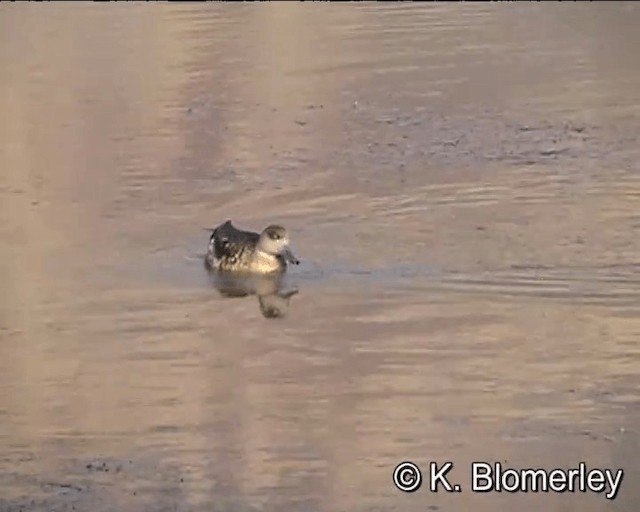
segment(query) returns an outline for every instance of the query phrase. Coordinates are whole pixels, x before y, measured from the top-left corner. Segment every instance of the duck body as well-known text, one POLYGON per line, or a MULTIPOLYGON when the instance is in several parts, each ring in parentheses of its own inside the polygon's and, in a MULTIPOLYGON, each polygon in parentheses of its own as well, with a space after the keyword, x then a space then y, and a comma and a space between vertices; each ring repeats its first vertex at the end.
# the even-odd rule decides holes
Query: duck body
POLYGON ((289 239, 287 231, 279 225, 270 225, 259 234, 254 232, 237 229, 230 220, 228 220, 212 230, 205 258, 205 265, 208 269, 223 272, 263 274, 271 274, 285 271, 288 263, 299 264, 298 260, 294 255, 289 245, 289 239))

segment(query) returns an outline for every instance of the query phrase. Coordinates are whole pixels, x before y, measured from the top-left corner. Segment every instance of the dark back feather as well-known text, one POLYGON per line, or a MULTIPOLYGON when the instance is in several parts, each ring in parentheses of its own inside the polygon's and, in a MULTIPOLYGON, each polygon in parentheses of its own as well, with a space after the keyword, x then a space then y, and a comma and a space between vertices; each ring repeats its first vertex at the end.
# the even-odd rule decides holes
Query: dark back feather
POLYGON ((212 233, 211 238, 214 243, 214 249, 215 257, 219 259, 231 257, 240 253, 244 250, 250 247, 252 249, 257 245, 260 235, 253 232, 240 230, 234 227, 229 219, 227 221, 216 228, 212 233))

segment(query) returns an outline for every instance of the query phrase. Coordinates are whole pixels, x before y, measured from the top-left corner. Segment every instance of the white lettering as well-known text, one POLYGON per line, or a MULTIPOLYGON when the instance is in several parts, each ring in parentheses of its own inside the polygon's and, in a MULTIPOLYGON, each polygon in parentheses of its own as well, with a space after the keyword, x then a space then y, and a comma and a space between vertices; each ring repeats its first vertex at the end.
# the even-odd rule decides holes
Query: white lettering
POLYGON ((526 469, 521 471, 523 490, 527 492, 530 490, 532 492, 548 492, 547 477, 546 472, 542 469, 526 469), (528 478, 530 481, 529 485, 527 482, 528 478))
POLYGON ((517 492, 520 488, 520 476, 517 470, 511 469, 507 469, 502 473, 500 478, 502 486, 506 492, 517 492), (508 481, 511 479, 511 482, 508 481))
POLYGON ((549 487, 552 491, 557 492, 564 492, 566 489, 566 474, 560 469, 554 469, 549 473, 548 477, 549 483, 549 487))
POLYGON ((439 470, 437 464, 434 462, 430 462, 430 492, 438 492, 438 483, 440 483, 447 492, 453 492, 454 490, 452 486, 447 479, 446 475, 453 467, 453 462, 446 462, 439 470))
POLYGON ((493 482, 491 478, 492 471, 491 467, 488 463, 474 462, 472 465, 472 491, 477 492, 487 492, 492 490, 493 482))
MULTIPOLYGON (((577 468, 545 470, 541 468, 529 469, 503 468, 502 464, 498 462, 492 464, 483 462, 472 462, 472 492, 558 492, 584 492, 605 493, 606 498, 610 500, 615 499, 619 492, 624 476, 624 469, 588 469, 584 462, 580 462, 577 468)), ((435 475, 432 467, 432 482, 440 481, 445 488, 450 491, 451 487, 444 476, 450 468, 445 465, 435 475)))
POLYGON ((607 469, 605 471, 606 478, 611 490, 605 495, 607 499, 612 500, 616 497, 619 491, 619 487, 622 482, 624 474, 623 469, 618 469, 615 474, 615 481, 614 479, 611 470, 607 469))

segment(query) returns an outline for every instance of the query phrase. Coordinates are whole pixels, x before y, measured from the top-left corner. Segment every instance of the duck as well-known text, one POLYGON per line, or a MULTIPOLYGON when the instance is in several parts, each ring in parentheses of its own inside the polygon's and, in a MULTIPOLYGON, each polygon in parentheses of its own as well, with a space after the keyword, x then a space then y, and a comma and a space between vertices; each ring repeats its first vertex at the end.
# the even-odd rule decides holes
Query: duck
POLYGON ((263 229, 261 233, 242 230, 235 227, 231 220, 227 220, 215 228, 209 229, 211 233, 205 258, 205 265, 208 270, 215 271, 241 274, 275 274, 284 272, 287 268, 288 262, 297 266, 300 262, 292 251, 287 230, 282 225, 272 224, 263 229))

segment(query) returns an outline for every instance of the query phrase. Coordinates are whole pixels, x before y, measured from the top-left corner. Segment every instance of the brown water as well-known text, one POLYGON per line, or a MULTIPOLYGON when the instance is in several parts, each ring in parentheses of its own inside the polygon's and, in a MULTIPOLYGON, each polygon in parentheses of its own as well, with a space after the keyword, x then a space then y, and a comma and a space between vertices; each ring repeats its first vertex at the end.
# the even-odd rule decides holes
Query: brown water
POLYGON ((0 5, 0 402, 0 511, 423 511, 428 510, 637 511, 640 503, 640 319, 640 7, 635 3, 565 4, 427 4, 87 5, 0 5), (273 221, 287 225, 302 265, 290 270, 287 284, 297 290, 277 320, 263 317, 257 296, 226 298, 214 287, 202 264, 208 228, 228 218, 242 228, 259 230, 273 221), (596 493, 471 493, 470 461, 501 461, 515 468, 573 468, 583 460, 591 467, 626 470, 621 490, 613 502, 596 493), (391 484, 393 467, 410 459, 426 470, 429 461, 453 461, 462 493, 401 493, 391 484))

